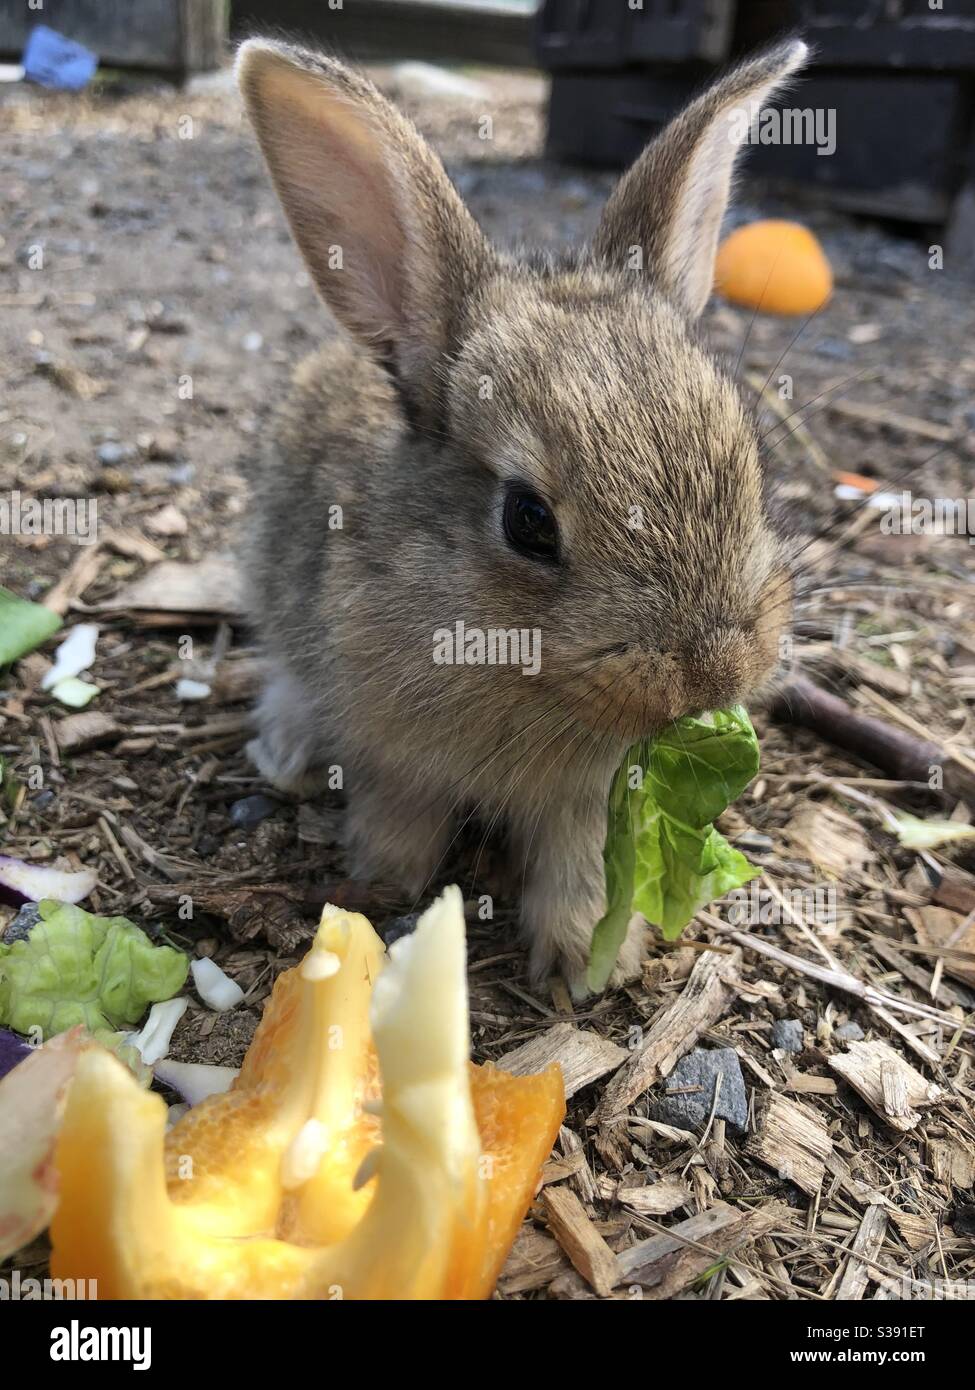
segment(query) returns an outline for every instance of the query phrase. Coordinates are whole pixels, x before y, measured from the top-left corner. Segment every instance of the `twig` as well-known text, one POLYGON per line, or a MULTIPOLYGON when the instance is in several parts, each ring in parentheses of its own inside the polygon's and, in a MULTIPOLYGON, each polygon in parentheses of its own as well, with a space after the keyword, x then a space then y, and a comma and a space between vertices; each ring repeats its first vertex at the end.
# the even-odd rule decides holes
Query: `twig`
POLYGON ((938 744, 913 737, 906 732, 880 720, 857 713, 844 701, 803 676, 795 676, 776 698, 771 708, 772 718, 811 729, 826 741, 872 763, 900 780, 923 783, 928 787, 931 765, 943 766, 944 789, 948 794, 975 804, 975 778, 964 755, 938 744))
POLYGON ((709 925, 727 935, 739 945, 759 952, 800 973, 860 999, 871 1006, 875 1005, 929 1019, 951 1029, 975 1037, 975 1027, 961 1025, 950 1015, 930 1006, 909 1001, 866 984, 842 969, 831 969, 782 950, 761 938, 729 927, 711 912, 700 911, 697 916, 709 925))

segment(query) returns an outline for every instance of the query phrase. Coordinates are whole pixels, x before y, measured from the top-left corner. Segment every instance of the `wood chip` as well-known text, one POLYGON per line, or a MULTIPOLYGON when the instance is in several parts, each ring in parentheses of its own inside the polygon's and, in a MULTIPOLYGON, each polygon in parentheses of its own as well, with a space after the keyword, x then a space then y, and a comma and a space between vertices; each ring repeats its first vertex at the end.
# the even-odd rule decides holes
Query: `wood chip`
POLYGON ((55 735, 59 749, 63 752, 74 752, 101 742, 122 733, 122 728, 111 715, 98 711, 90 711, 68 716, 54 724, 55 735))
POLYGON ((906 1212, 899 1208, 893 1209, 887 1208, 888 1215, 907 1245, 913 1250, 922 1250, 936 1240, 938 1232, 937 1219, 932 1215, 922 1215, 906 1212))
POLYGON ((754 1211, 738 1209, 719 1201, 708 1210, 620 1252, 617 1257, 620 1283, 640 1285, 645 1297, 660 1300, 672 1298, 730 1252, 765 1235, 775 1227, 790 1227, 794 1219, 784 1204, 773 1201, 754 1211))
POLYGON ((954 427, 940 424, 890 410, 886 406, 854 401, 843 398, 833 398, 826 401, 824 407, 827 412, 862 423, 877 425, 901 434, 912 435, 938 443, 947 443, 957 438, 957 431, 954 427))
POLYGON ((193 564, 177 562, 163 562, 127 586, 117 595, 100 606, 103 612, 151 610, 157 613, 235 616, 243 613, 244 605, 241 577, 235 559, 228 553, 218 553, 193 564))
POLYGON ((656 1181, 642 1186, 626 1186, 621 1183, 614 1193, 616 1201, 638 1213, 652 1215, 666 1215, 691 1201, 691 1193, 688 1187, 677 1177, 664 1177, 656 1181))
POLYGON ((598 1195, 596 1181, 593 1173, 585 1154, 585 1149, 581 1138, 564 1124, 560 1129, 559 1140, 563 1153, 567 1156, 580 1155, 583 1161, 570 1180, 572 1186, 584 1202, 593 1202, 598 1195))
POLYGON ((557 1241, 551 1236, 529 1225, 523 1226, 517 1237, 500 1276, 498 1287, 502 1295, 510 1295, 546 1287, 558 1275, 567 1269, 567 1262, 557 1241))
POLYGON ((72 601, 80 597, 94 581, 99 573, 104 561, 100 543, 96 543, 80 550, 78 554, 63 576, 41 599, 43 605, 62 616, 67 612, 72 601))
POLYGON ((941 1088, 929 1081, 903 1059, 889 1044, 882 1040, 851 1042, 847 1052, 829 1057, 829 1066, 845 1079, 877 1114, 893 1128, 906 1133, 922 1119, 917 1107, 931 1107, 942 1098, 941 1088))
POLYGON ((836 1094, 838 1088, 836 1081, 832 1078, 797 1072, 791 1075, 785 1089, 798 1094, 814 1094, 831 1096, 836 1094))
POLYGON ((225 659, 218 664, 211 685, 213 699, 221 704, 250 700, 257 695, 269 670, 269 662, 255 653, 247 652, 240 655, 225 659))
POLYGON ((105 527, 100 529, 100 538, 108 548, 125 557, 138 559, 148 564, 155 564, 165 559, 165 554, 160 548, 133 529, 105 527))
POLYGON ((731 954, 705 953, 699 957, 681 994, 651 1026, 641 1048, 636 1051, 609 1083, 591 1121, 604 1126, 612 1124, 623 1116, 634 1099, 669 1072, 680 1058, 695 1045, 701 1035, 721 1017, 731 997, 741 960, 741 951, 737 949, 731 954))
POLYGON ((147 529, 155 535, 162 537, 184 536, 188 532, 188 523, 186 517, 174 504, 168 503, 147 518, 145 522, 147 529))
POLYGON ((975 1150, 959 1141, 949 1141, 929 1137, 926 1142, 926 1160, 936 1180, 965 1193, 975 1185, 975 1150))
POLYGON ((867 1208, 851 1247, 851 1255, 835 1295, 836 1301, 853 1301, 862 1299, 871 1276, 871 1266, 869 1262, 876 1261, 886 1234, 888 1218, 885 1209, 878 1205, 872 1205, 867 1208))
POLYGON ((561 1022, 537 1035, 498 1059, 497 1066, 516 1075, 529 1075, 543 1070, 553 1061, 561 1066, 567 1099, 608 1072, 618 1067, 627 1056, 626 1050, 590 1031, 581 1029, 568 1022, 561 1022))
POLYGON ((755 1111, 755 1131, 745 1143, 744 1150, 812 1197, 820 1191, 825 1172, 825 1160, 832 1154, 833 1144, 825 1124, 816 1114, 800 1104, 781 1095, 765 1093, 757 1099, 755 1111))
POLYGON ((545 1189, 542 1198, 549 1228, 574 1267, 596 1293, 607 1297, 620 1279, 616 1256, 596 1230, 578 1197, 565 1186, 545 1189))
POLYGON ((867 684, 894 698, 905 698, 910 696, 912 687, 911 677, 891 666, 885 666, 845 647, 830 646, 828 657, 829 664, 834 665, 861 683, 867 684))
MULTIPOLYGON (((905 907, 904 913, 917 934, 919 943, 937 946, 948 946, 975 953, 975 920, 939 906, 927 906, 914 909, 905 907)), ((959 957, 945 956, 944 971, 965 984, 975 987, 975 959, 969 961, 959 957)))
POLYGON ((102 396, 108 389, 108 385, 105 381, 94 378, 82 369, 71 363, 64 361, 43 362, 39 369, 63 390, 81 400, 90 401, 102 396))
POLYGON ((874 857, 863 828, 848 815, 828 804, 806 803, 784 828, 784 833, 808 860, 832 876, 840 878, 851 872, 860 870, 874 857))

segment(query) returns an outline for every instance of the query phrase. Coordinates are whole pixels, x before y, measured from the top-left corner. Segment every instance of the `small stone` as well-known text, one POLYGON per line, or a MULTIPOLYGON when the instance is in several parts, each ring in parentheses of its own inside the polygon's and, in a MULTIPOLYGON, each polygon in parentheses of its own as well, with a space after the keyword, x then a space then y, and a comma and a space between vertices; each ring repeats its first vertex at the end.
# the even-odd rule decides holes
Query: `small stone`
POLYGON ((744 853, 762 854, 771 852, 774 847, 773 842, 770 836, 754 831, 746 831, 735 838, 733 845, 744 853))
POLYGON ((229 817, 231 824, 238 828, 247 829, 254 828, 278 809, 278 802, 260 794, 256 794, 234 802, 229 809, 229 817))
POLYGON ((260 351, 263 345, 264 341, 262 334, 256 331, 251 331, 244 336, 241 344, 244 350, 252 353, 260 351))
POLYGON ((109 440, 100 445, 97 452, 97 456, 100 464, 105 467, 115 467, 131 458, 135 451, 132 446, 115 441, 109 440))
POLYGON ((661 1086, 658 1099, 653 1107, 653 1119, 691 1131, 703 1129, 712 1113, 717 1077, 722 1077, 715 1116, 724 1120, 734 1129, 742 1131, 747 1127, 748 1103, 738 1055, 733 1048, 707 1050, 698 1048, 683 1057, 661 1086))
POLYGON ((826 337, 814 346, 813 350, 817 355, 841 361, 849 361, 853 355, 852 346, 845 340, 826 337))
POLYGON ((858 1041, 863 1039, 865 1035, 863 1030, 859 1024, 854 1020, 850 1020, 836 1027, 833 1035, 835 1039, 843 1041, 858 1041))
POLYGON ((26 940, 31 930, 40 919, 39 907, 36 903, 30 902, 22 905, 15 916, 8 925, 3 935, 2 939, 4 946, 9 945, 18 940, 26 940))
POLYGON ((803 1026, 800 1020, 787 1019, 775 1021, 771 1032, 773 1047, 791 1053, 797 1053, 803 1050, 803 1026))
POLYGON ((387 948, 391 946, 397 941, 413 932, 419 919, 420 913, 415 912, 399 916, 393 919, 381 929, 380 934, 387 948))

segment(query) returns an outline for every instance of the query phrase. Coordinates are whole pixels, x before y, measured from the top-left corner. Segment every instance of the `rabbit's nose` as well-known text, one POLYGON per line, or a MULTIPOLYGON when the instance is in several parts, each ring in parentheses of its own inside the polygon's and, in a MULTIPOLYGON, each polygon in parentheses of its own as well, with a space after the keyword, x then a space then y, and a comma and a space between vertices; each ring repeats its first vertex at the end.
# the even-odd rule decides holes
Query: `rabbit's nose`
POLYGON ((749 642, 747 633, 737 624, 729 622, 711 626, 692 643, 685 646, 680 656, 685 702, 696 709, 718 709, 733 704, 741 698, 748 681, 753 641, 749 642))

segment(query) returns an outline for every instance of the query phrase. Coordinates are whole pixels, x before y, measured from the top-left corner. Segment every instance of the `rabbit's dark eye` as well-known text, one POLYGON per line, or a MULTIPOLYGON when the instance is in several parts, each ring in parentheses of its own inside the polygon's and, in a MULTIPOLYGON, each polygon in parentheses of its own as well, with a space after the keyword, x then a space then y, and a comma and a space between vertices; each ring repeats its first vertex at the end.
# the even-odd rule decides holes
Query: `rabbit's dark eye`
POLYGON ((552 562, 558 561, 558 535, 554 515, 545 502, 533 492, 523 487, 512 487, 507 494, 504 507, 504 529, 507 540, 515 549, 532 558, 552 562))

